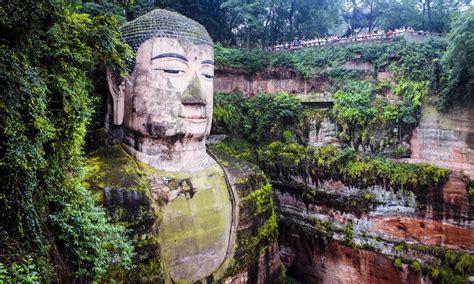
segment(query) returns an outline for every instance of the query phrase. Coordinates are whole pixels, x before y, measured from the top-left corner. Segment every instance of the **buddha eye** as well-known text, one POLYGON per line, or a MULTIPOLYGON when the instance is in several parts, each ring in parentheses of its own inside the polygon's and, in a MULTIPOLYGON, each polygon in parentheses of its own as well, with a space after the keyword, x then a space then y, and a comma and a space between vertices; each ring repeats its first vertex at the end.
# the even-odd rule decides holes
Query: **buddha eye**
POLYGON ((153 70, 161 71, 161 72, 171 75, 177 75, 184 74, 185 72, 184 70, 176 69, 160 68, 153 68, 153 70))
POLYGON ((212 79, 215 77, 213 75, 205 74, 203 72, 202 76, 203 74, 204 78, 208 79, 212 79))
POLYGON ((184 71, 182 70, 166 69, 161 69, 164 73, 173 74, 177 74, 184 73, 184 71))

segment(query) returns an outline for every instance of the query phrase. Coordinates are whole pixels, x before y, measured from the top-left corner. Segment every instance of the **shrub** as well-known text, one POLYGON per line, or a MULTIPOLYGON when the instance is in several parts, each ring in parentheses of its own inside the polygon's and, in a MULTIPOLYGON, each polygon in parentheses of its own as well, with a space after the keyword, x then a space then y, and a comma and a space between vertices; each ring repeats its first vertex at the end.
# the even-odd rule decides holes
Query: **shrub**
POLYGON ((214 116, 214 130, 224 129, 236 136, 245 138, 250 141, 258 143, 279 140, 282 136, 283 131, 287 130, 292 125, 297 123, 301 110, 301 103, 297 98, 289 96, 287 93, 278 93, 270 95, 260 94, 254 97, 248 98, 244 98, 242 93, 233 93, 229 94, 219 93, 215 93, 214 116))
POLYGON ((17 263, 18 262, 13 262, 10 267, 6 267, 4 264, 0 262, 0 283, 6 283, 10 284, 17 283, 40 284, 40 278, 35 266, 31 257, 28 257, 21 262, 17 263))

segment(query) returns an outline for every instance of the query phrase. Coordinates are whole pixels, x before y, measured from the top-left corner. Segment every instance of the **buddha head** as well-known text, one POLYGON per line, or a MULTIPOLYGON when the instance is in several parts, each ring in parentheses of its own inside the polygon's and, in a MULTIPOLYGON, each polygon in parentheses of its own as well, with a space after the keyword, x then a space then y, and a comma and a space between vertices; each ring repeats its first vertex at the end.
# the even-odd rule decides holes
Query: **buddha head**
POLYGON ((129 44, 136 54, 134 62, 129 62, 129 76, 119 81, 108 68, 107 77, 113 100, 113 118, 116 125, 123 125, 125 132, 124 147, 138 159, 158 169, 177 171, 194 169, 198 170, 206 165, 208 156, 205 152, 205 141, 210 132, 212 117, 213 95, 213 46, 212 41, 204 27, 198 23, 177 13, 159 9, 150 12, 124 25, 122 32, 124 41, 129 44))

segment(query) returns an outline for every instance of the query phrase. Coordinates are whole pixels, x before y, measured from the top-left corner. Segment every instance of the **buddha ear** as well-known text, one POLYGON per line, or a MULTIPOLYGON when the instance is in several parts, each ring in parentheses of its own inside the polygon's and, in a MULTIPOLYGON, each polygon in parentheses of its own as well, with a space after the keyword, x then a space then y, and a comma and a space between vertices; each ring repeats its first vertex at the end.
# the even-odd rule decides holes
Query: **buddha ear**
POLYGON ((124 113, 124 101, 125 95, 122 84, 119 83, 110 66, 107 66, 106 73, 109 90, 112 96, 113 102, 113 120, 115 125, 120 125, 123 123, 124 113))

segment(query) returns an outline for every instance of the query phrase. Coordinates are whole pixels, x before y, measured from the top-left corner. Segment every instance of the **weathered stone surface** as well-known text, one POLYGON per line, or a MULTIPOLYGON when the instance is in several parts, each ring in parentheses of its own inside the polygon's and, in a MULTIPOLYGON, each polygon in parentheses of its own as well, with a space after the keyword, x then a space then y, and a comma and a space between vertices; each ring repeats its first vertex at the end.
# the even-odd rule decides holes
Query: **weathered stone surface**
POLYGON ((393 266, 393 259, 380 253, 369 250, 361 249, 355 249, 345 246, 334 240, 327 240, 321 235, 316 235, 310 236, 296 227, 284 227, 283 235, 281 238, 281 250, 282 260, 293 275, 303 283, 397 283, 424 283, 422 276, 417 272, 410 270, 406 264, 399 268, 393 266))
POLYGON ((156 236, 161 244, 160 250, 164 265, 169 271, 172 281, 177 282, 194 282, 212 275, 219 276, 219 269, 226 270, 226 258, 230 258, 229 251, 232 246, 231 239, 231 228, 235 218, 232 214, 232 203, 222 169, 215 163, 206 169, 197 172, 172 174, 164 172, 155 172, 150 175, 153 180, 162 180, 161 184, 155 183, 150 186, 154 202, 161 201, 159 210, 161 217, 155 224, 156 236), (162 188, 168 188, 167 193, 162 188))
POLYGON ((255 74, 246 74, 240 71, 220 68, 215 70, 214 90, 218 92, 231 92, 236 90, 240 90, 247 95, 255 95, 261 92, 269 93, 286 92, 293 94, 322 93, 330 89, 326 78, 314 77, 306 80, 295 72, 287 69, 280 69, 268 70, 264 72, 258 72, 255 74))
POLYGON ((216 164, 202 172, 172 174, 156 170, 136 160, 124 151, 119 144, 99 151, 87 160, 88 172, 85 185, 102 200, 112 221, 121 223, 129 229, 129 234, 134 243, 137 253, 134 259, 135 269, 128 272, 111 270, 107 274, 107 279, 125 280, 131 282, 182 282, 191 282, 205 278, 210 281, 246 279, 251 283, 274 283, 279 276, 281 263, 278 252, 276 215, 274 210, 271 187, 262 172, 255 166, 248 163, 219 156, 219 160, 225 171, 216 164), (234 199, 229 198, 229 188, 236 194, 234 199))
MULTIPOLYGON (((330 83, 327 78, 316 76, 306 79, 292 70, 280 68, 270 69, 252 74, 248 74, 242 71, 223 68, 217 68, 215 71, 214 87, 215 91, 222 92, 231 92, 236 90, 240 90, 247 95, 255 95, 261 92, 267 93, 286 92, 291 94, 327 93, 330 89, 330 83)), ((368 62, 362 61, 350 61, 337 68, 347 70, 360 71, 368 73, 374 72, 374 66, 368 62)), ((324 71, 331 71, 333 68, 327 67, 324 71)))
POLYGON ((312 146, 321 146, 329 144, 338 144, 338 140, 336 134, 337 127, 336 123, 332 121, 327 117, 323 119, 318 128, 315 121, 311 121, 310 124, 308 144, 312 146))
POLYGON ((213 50, 211 45, 198 45, 192 42, 169 38, 153 38, 144 42, 138 49, 133 72, 119 84, 109 72, 108 80, 114 103, 113 114, 115 124, 119 124, 123 121, 125 131, 124 144, 126 150, 137 159, 155 168, 173 172, 202 170, 211 162, 205 153, 205 138, 209 135, 212 119, 213 93, 213 81, 204 76, 213 76, 213 66, 202 62, 213 61, 213 50), (187 63, 168 54, 179 54, 184 59, 191 58, 187 63), (172 74, 173 70, 177 70, 178 74, 172 74))
POLYGON ((241 284, 254 283, 258 284, 271 283, 282 283, 282 279, 279 274, 282 268, 282 264, 280 258, 280 252, 278 243, 274 242, 262 252, 261 252, 258 260, 258 264, 253 267, 248 267, 252 269, 245 270, 229 278, 225 279, 224 283, 229 284, 241 284), (257 272, 255 268, 259 268, 257 272))
POLYGON ((280 249, 282 260, 291 274, 305 283, 420 283, 431 282, 427 273, 421 274, 407 265, 395 266, 395 259, 399 258, 408 263, 420 261, 424 265, 439 266, 447 249, 458 255, 474 252, 474 222, 472 206, 468 204, 466 185, 457 179, 451 179, 441 188, 434 188, 416 193, 412 198, 409 193, 391 193, 380 187, 369 188, 365 191, 373 196, 367 206, 358 199, 359 190, 331 180, 322 183, 322 188, 310 190, 322 191, 313 199, 308 199, 300 187, 294 188, 292 183, 279 182, 275 188, 276 202, 280 217, 280 249))
POLYGON ((234 258, 229 268, 226 272, 225 283, 278 283, 280 275, 281 264, 277 240, 277 217, 273 201, 273 192, 268 180, 261 170, 254 165, 231 157, 224 153, 214 150, 212 155, 224 168, 228 181, 232 188, 238 205, 235 212, 238 216, 238 222, 235 228, 236 232, 234 258))
POLYGON ((426 104, 423 106, 422 115, 419 126, 415 130, 412 135, 410 143, 411 158, 418 162, 427 162, 457 170, 464 170, 466 174, 474 177, 474 140, 471 138, 474 137, 474 102, 466 101, 462 107, 456 107, 446 113, 440 113, 432 106, 426 104))

